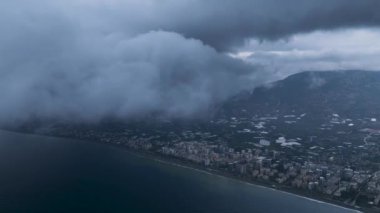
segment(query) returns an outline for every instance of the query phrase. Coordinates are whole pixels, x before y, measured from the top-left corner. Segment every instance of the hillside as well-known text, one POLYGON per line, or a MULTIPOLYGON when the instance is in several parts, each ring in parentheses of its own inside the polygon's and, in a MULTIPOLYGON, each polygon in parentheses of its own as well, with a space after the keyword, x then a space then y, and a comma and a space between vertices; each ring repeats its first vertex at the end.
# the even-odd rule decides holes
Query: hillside
POLYGON ((334 113, 348 117, 376 117, 380 115, 380 72, 358 71, 327 71, 323 72, 304 72, 290 76, 283 80, 274 83, 268 86, 258 88, 251 92, 243 92, 225 103, 219 113, 219 115, 238 116, 236 117, 271 114, 278 114, 304 113, 313 114, 316 116, 322 116, 334 113))

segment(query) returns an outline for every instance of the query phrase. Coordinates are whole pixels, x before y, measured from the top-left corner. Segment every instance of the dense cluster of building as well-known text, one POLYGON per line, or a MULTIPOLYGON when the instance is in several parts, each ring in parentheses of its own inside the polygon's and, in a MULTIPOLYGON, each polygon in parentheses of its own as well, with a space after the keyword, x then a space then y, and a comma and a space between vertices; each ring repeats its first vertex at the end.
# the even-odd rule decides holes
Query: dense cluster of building
POLYGON ((256 148, 236 151, 223 145, 217 145, 194 142, 180 142, 171 147, 165 146, 161 148, 160 152, 165 155, 174 156, 180 159, 184 159, 209 168, 213 168, 222 171, 247 179, 257 180, 269 184, 273 183, 280 187, 285 187, 316 192, 338 198, 346 198, 347 204, 354 205, 359 195, 366 195, 370 205, 378 205, 380 200, 380 171, 373 172, 362 170, 355 170, 351 168, 330 164, 319 164, 307 161, 302 162, 290 160, 285 153, 272 150, 256 148))

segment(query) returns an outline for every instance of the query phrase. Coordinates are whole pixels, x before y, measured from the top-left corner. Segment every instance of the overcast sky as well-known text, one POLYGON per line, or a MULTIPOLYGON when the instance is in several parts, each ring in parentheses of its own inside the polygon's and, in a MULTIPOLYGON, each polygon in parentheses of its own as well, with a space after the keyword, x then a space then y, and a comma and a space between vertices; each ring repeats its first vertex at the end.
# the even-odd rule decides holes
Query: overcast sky
POLYGON ((183 117, 200 115, 215 104, 245 89, 251 89, 266 82, 279 79, 291 74, 306 70, 330 70, 353 69, 378 70, 380 49, 380 12, 380 1, 376 0, 233 0, 80 0, 2 0, 0 4, 0 72, 0 123, 19 123, 34 118, 86 121, 95 121, 112 116, 122 118, 158 113, 168 116, 183 117))

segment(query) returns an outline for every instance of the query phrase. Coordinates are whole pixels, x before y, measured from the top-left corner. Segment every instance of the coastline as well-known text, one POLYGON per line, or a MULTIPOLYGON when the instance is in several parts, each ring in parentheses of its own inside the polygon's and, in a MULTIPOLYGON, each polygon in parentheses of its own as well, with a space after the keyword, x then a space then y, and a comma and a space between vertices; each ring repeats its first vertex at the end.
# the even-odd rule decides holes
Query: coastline
MULTIPOLYGON (((327 204, 332 206, 341 208, 349 211, 354 212, 360 213, 367 212, 371 213, 376 211, 369 209, 360 209, 352 207, 338 201, 330 200, 325 198, 314 196, 306 195, 301 193, 297 193, 296 190, 292 190, 288 189, 274 187, 269 184, 251 180, 251 181, 218 171, 200 167, 202 166, 190 165, 193 163, 187 162, 181 162, 181 160, 166 159, 164 156, 157 156, 157 154, 151 153, 142 152, 130 149, 126 147, 116 146, 118 145, 111 145, 116 148, 118 147, 123 149, 127 152, 136 156, 151 160, 163 164, 186 169, 201 173, 212 176, 223 178, 252 186, 266 189, 271 190, 304 199, 321 204, 327 204)), ((97 143, 104 144, 104 143, 97 142, 97 143)))
POLYGON ((25 134, 35 136, 46 137, 50 137, 56 139, 69 139, 77 142, 94 143, 115 148, 120 149, 126 152, 135 156, 143 158, 157 162, 163 164, 186 169, 205 174, 234 181, 251 186, 263 188, 270 190, 294 196, 321 204, 327 204, 332 206, 337 207, 354 212, 367 212, 371 213, 373 212, 378 212, 374 209, 361 208, 359 209, 336 200, 327 199, 321 196, 308 194, 299 190, 288 188, 281 187, 280 185, 274 185, 274 183, 266 183, 258 181, 253 180, 249 180, 245 178, 232 175, 225 172, 212 169, 209 169, 188 161, 168 156, 158 154, 158 153, 140 150, 136 150, 125 146, 116 144, 100 142, 101 141, 79 139, 71 137, 62 137, 51 135, 36 134, 32 133, 13 131, 6 130, 0 129, 0 131, 17 134, 25 134))
POLYGON ((151 159, 157 162, 183 168, 192 170, 198 172, 213 176, 221 177, 222 178, 226 178, 230 180, 256 187, 268 189, 278 192, 298 197, 304 199, 308 200, 322 204, 326 204, 337 207, 355 212, 361 213, 362 211, 359 210, 354 208, 350 208, 345 206, 340 205, 330 202, 324 201, 309 197, 294 193, 268 186, 263 185, 265 184, 260 184, 247 181, 240 179, 236 177, 229 177, 225 175, 221 175, 211 171, 203 170, 192 167, 179 164, 167 161, 155 159, 151 159))

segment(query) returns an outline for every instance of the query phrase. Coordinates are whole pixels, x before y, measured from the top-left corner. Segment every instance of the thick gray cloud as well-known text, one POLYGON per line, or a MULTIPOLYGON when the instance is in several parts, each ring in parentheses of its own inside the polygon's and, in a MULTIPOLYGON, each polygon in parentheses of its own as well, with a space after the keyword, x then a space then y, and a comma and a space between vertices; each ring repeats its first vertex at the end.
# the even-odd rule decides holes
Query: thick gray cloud
MULTIPOLYGON (((103 33, 109 33, 138 34, 153 30, 173 31, 183 35, 188 38, 195 38, 219 50, 229 50, 243 44, 246 39, 252 38, 274 40, 290 36, 297 33, 311 32, 317 30, 328 30, 340 28, 380 26, 380 14, 378 10, 380 6, 380 1, 376 0, 297 0, 236 0, 232 1, 226 0, 138 0, 74 0, 62 1, 55 0, 44 2, 45 11, 52 10, 46 5, 51 5, 61 12, 77 22, 90 28, 102 28, 103 33)), ((42 5, 33 2, 36 8, 42 5)), ((40 2, 45 0, 37 0, 40 2)))
POLYGON ((254 76, 254 67, 219 53, 212 48, 195 39, 188 39, 174 32, 151 31, 135 35, 103 34, 103 28, 91 24, 82 26, 64 14, 51 10, 46 13, 39 9, 29 9, 25 12, 16 16, 2 13, 2 29, 3 35, 0 40, 0 119, 2 123, 23 121, 33 118, 88 121, 94 121, 111 116, 126 118, 152 113, 161 113, 168 116, 190 116, 203 111, 217 101, 223 100, 230 95, 255 83, 249 79, 254 76))
POLYGON ((276 39, 288 36, 297 33, 323 29, 324 30, 347 27, 368 26, 380 26, 380 14, 377 9, 380 8, 380 1, 376 0, 362 0, 358 1, 352 0, 285 0, 254 0, 222 1, 212 0, 208 2, 207 9, 201 9, 200 17, 195 13, 199 20, 207 20, 202 27, 197 26, 196 22, 197 18, 194 18, 189 21, 195 29, 184 26, 183 30, 186 35, 197 37, 214 46, 222 49, 229 48, 236 43, 241 44, 244 39, 255 37, 261 39, 276 39))
POLYGON ((20 0, 5 0, 0 3, 0 123, 24 121, 34 117, 50 119, 55 118, 66 120, 94 121, 110 116, 125 118, 152 113, 160 113, 170 116, 191 116, 205 110, 216 102, 221 101, 240 90, 253 87, 267 80, 268 76, 255 66, 230 57, 221 51, 237 48, 248 38, 271 39, 283 38, 295 33, 334 28, 377 25, 379 21, 377 10, 380 1, 374 0, 349 1, 340 0, 318 1, 291 0, 287 1, 263 0, 246 1, 242 0, 231 1, 209 0, 124 0, 69 0, 65 1, 51 0, 38 0, 34 1, 20 0))
POLYGON ((0 94, 2 101, 0 108, 0 116, 1 120, 18 119, 25 119, 35 116, 45 118, 96 120, 107 116, 128 117, 146 113, 160 112, 166 115, 183 116, 188 116, 198 112, 240 90, 249 86, 252 82, 248 80, 254 68, 220 54, 196 40, 189 40, 175 33, 163 32, 150 32, 133 38, 120 40, 116 39, 104 40, 104 38, 72 37, 73 41, 56 46, 56 39, 26 41, 25 55, 21 56, 16 52, 12 53, 12 48, 0 57, 8 63, 2 63, 0 86, 0 94), (23 57, 23 62, 18 61, 23 57))
POLYGON ((115 7, 114 9, 122 21, 128 26, 135 25, 135 30, 157 29, 161 29, 178 32, 188 37, 196 38, 220 50, 230 49, 242 44, 246 39, 254 37, 260 39, 266 39, 273 40, 289 36, 296 33, 310 32, 316 30, 327 30, 339 28, 355 27, 376 26, 380 26, 380 14, 378 11, 380 7, 380 1, 376 0, 295 0, 236 0, 232 1, 210 0, 165 0, 163 1, 144 1, 140 4, 131 4, 125 3, 125 7, 115 7))

